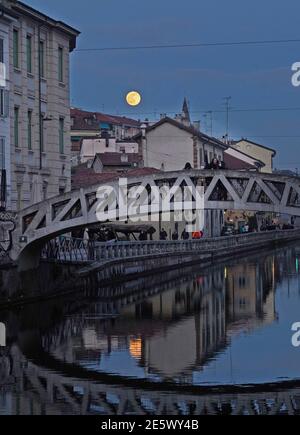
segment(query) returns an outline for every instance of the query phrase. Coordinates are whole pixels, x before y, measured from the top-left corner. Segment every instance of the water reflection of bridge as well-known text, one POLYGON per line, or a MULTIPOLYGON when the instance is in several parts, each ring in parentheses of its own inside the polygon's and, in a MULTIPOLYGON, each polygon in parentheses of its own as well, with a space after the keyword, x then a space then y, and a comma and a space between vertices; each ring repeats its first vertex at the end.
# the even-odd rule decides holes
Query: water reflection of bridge
POLYGON ((188 414, 192 415, 215 414, 296 414, 300 414, 300 384, 295 389, 291 383, 271 384, 254 387, 220 387, 216 388, 198 387, 187 389, 178 387, 173 388, 168 384, 148 385, 140 381, 134 381, 125 383, 120 381, 109 385, 108 380, 96 374, 83 370, 73 370, 80 378, 70 376, 71 367, 64 364, 52 362, 50 370, 27 360, 16 347, 11 350, 12 374, 17 383, 18 396, 10 394, 10 407, 18 414, 65 414, 79 414, 83 415, 102 414, 116 415, 133 414, 141 415, 145 414, 164 415, 188 414), (61 372, 65 367, 67 371, 66 376, 61 372), (56 364, 60 372, 53 371, 56 364))
POLYGON ((239 387, 234 386, 210 387, 177 384, 168 382, 171 377, 187 381, 191 362, 196 365, 202 364, 224 344, 225 333, 229 337, 243 328, 254 328, 275 319, 274 302, 274 276, 279 273, 272 256, 244 269, 242 263, 226 267, 216 267, 207 273, 173 279, 160 285, 145 287, 141 279, 140 285, 145 290, 134 292, 134 287, 116 287, 117 299, 111 300, 105 298, 105 289, 95 288, 93 295, 102 298, 102 302, 95 302, 78 314, 68 317, 61 323, 31 340, 37 345, 25 345, 22 351, 15 344, 1 356, 1 385, 18 385, 3 393, 14 413, 33 414, 153 414, 157 415, 170 414, 253 414, 300 413, 300 385, 290 382, 257 386, 239 387), (156 383, 98 372, 79 365, 82 352, 94 352, 100 355, 124 343, 143 368, 161 374, 162 382, 156 383), (176 363, 170 367, 162 363, 159 357, 163 350, 173 357, 174 342, 179 349, 188 333, 199 341, 198 354, 176 353, 176 363), (158 333, 162 318, 167 326, 163 331, 165 342, 158 333), (158 325, 155 330, 150 330, 151 322, 145 321, 146 313, 153 324, 158 325), (142 342, 134 342, 138 338, 142 342))

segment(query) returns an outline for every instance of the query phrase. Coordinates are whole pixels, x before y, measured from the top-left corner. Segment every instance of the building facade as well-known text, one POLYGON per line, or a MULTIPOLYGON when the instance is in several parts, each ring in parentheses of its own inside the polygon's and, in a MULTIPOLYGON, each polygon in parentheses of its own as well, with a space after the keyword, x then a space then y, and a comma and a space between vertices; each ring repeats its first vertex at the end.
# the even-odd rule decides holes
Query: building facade
POLYGON ((6 208, 15 212, 32 204, 71 189, 70 105, 69 54, 75 47, 78 31, 64 23, 57 21, 18 1, 0 0, 0 10, 5 12, 11 19, 1 18, 1 38, 4 34, 4 60, 7 84, 4 91, 8 93, 6 111, 0 122, 5 126, 5 167, 7 175, 7 197, 6 208), (6 32, 3 26, 5 20, 6 32))
POLYGON ((115 153, 124 154, 137 154, 139 150, 138 144, 133 140, 129 139, 125 140, 118 140, 115 138, 108 137, 106 138, 100 138, 96 136, 94 137, 90 137, 84 138, 80 141, 80 145, 77 152, 72 148, 72 165, 75 166, 82 163, 93 160, 97 154, 115 153))
MULTIPOLYGON (((6 191, 9 195, 11 192, 11 164, 10 141, 10 132, 11 132, 9 111, 10 81, 10 57, 9 52, 10 26, 17 20, 17 15, 0 3, 0 73, 0 154, 1 186, 4 180, 6 187, 6 191)), ((0 206, 3 211, 10 204, 11 196, 1 194, 0 202, 0 206)))
POLYGON ((264 166, 260 168, 260 172, 271 173, 273 172, 273 159, 276 155, 276 151, 273 149, 257 143, 251 141, 247 139, 242 139, 239 141, 235 141, 231 143, 231 147, 232 147, 244 153, 253 158, 262 162, 264 166))
POLYGON ((105 114, 97 112, 91 112, 75 108, 71 108, 71 130, 72 156, 75 160, 81 153, 82 145, 88 147, 95 146, 95 152, 93 156, 97 153, 104 152, 137 152, 132 150, 131 138, 140 132, 140 122, 136 120, 125 117, 105 114), (121 148, 127 148, 123 151, 121 148))
POLYGON ((229 147, 224 151, 224 158, 225 168, 231 170, 248 171, 261 172, 265 166, 265 164, 259 160, 252 157, 246 154, 235 148, 229 147))
POLYGON ((187 164, 196 169, 205 168, 216 157, 220 162, 224 160, 224 152, 227 148, 227 145, 215 138, 208 136, 200 131, 200 126, 198 122, 192 124, 188 108, 187 102, 185 99, 181 114, 176 115, 175 119, 162 115, 160 120, 156 123, 152 125, 143 124, 141 133, 133 138, 138 141, 140 148, 140 152, 143 156, 144 164, 147 167, 151 167, 166 171, 180 170, 184 169, 187 164))

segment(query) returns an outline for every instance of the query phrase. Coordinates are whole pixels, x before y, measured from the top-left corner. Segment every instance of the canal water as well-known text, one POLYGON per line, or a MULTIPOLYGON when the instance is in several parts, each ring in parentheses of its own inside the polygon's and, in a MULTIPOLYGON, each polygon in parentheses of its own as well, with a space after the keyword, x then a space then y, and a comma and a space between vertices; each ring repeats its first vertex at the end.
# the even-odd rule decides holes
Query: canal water
MULTIPOLYGON (((275 403, 278 392, 296 391, 291 412, 297 412, 298 386, 300 391, 300 348, 292 345, 292 325, 300 320, 300 291, 299 270, 300 246, 292 245, 275 251, 263 251, 235 260, 231 260, 208 267, 195 266, 104 288, 98 282, 90 289, 71 295, 0 312, 0 414, 104 414, 145 412, 150 413, 189 413, 232 412, 237 406, 241 396, 249 402, 244 411, 254 410, 263 413, 254 403, 258 400, 266 400, 265 411, 275 403)), ((277 412, 288 412, 289 405, 281 402, 277 408, 277 412)))

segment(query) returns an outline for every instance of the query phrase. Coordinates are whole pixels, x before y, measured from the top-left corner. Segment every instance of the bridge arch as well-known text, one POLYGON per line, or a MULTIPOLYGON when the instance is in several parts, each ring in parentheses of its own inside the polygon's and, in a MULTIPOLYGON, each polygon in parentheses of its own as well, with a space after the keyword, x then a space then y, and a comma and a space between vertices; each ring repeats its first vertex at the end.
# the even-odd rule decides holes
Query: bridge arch
MULTIPOLYGON (((300 217, 300 178, 254 172, 222 170, 184 170, 172 172, 162 172, 144 177, 129 177, 126 182, 127 188, 134 187, 148 192, 149 198, 139 210, 141 214, 149 213, 149 202, 153 195, 155 188, 166 186, 170 188, 186 186, 203 187, 204 196, 203 201, 204 209, 225 210, 224 209, 282 213, 300 217)), ((57 236, 79 228, 87 227, 100 222, 96 210, 104 209, 108 199, 105 195, 97 194, 99 187, 107 187, 117 194, 116 208, 120 209, 121 195, 123 187, 118 180, 104 184, 100 184, 83 189, 68 192, 61 196, 55 197, 34 205, 21 211, 17 217, 16 228, 13 233, 13 241, 11 253, 11 258, 16 260, 21 256, 29 261, 35 259, 42 243, 57 236)), ((192 207, 197 207, 196 199, 192 197, 192 207)), ((171 207, 176 210, 176 200, 174 200, 171 207)))
POLYGON ((155 383, 93 372, 83 368, 59 361, 47 354, 42 354, 39 358, 34 355, 25 355, 15 344, 11 350, 11 358, 13 366, 12 375, 21 385, 21 392, 31 398, 37 397, 40 402, 53 411, 53 406, 58 413, 64 412, 67 404, 69 409, 72 413, 85 415, 94 412, 96 406, 102 414, 119 415, 128 412, 144 415, 149 413, 154 415, 167 414, 179 415, 186 414, 198 415, 205 414, 219 414, 223 412, 234 415, 242 414, 249 415, 299 414, 299 403, 300 385, 298 380, 289 380, 263 384, 200 386, 189 386, 166 383, 155 383), (149 409, 145 408, 145 403, 151 404, 149 409), (34 386, 34 393, 29 387, 34 386))

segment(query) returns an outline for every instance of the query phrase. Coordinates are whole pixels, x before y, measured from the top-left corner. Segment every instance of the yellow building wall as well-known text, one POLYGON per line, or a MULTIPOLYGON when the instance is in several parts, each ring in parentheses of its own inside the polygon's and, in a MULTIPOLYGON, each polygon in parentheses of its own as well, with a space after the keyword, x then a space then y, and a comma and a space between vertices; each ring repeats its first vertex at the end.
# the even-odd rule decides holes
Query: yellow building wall
POLYGON ((241 141, 237 143, 232 145, 232 147, 237 149, 252 157, 261 161, 266 165, 261 170, 261 172, 269 173, 272 173, 273 167, 273 156, 274 152, 265 148, 247 141, 248 140, 241 140, 241 141))

